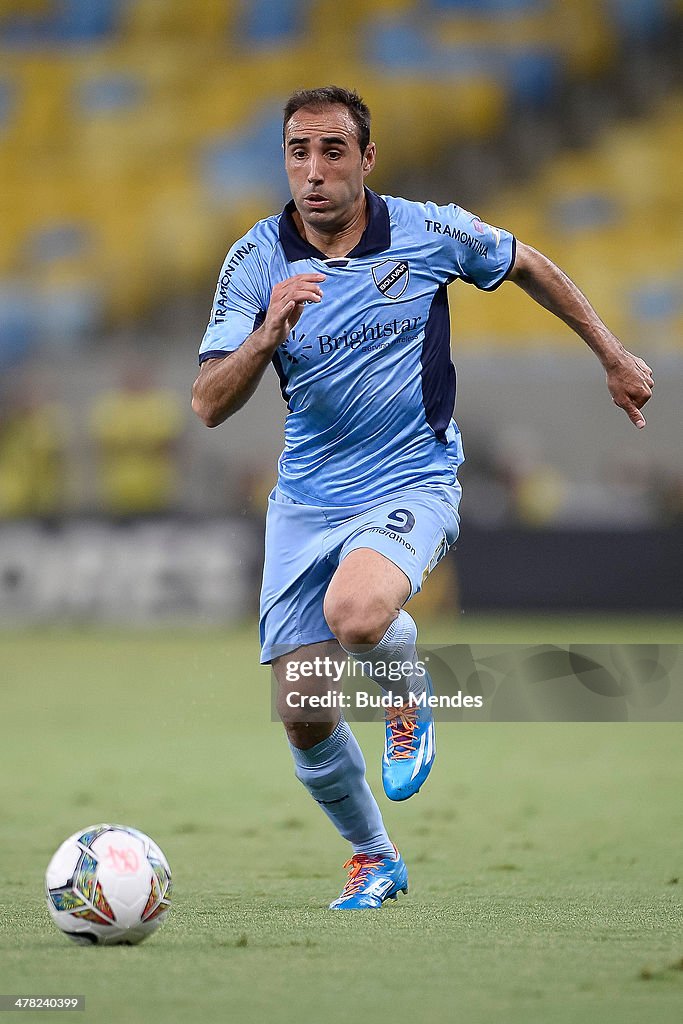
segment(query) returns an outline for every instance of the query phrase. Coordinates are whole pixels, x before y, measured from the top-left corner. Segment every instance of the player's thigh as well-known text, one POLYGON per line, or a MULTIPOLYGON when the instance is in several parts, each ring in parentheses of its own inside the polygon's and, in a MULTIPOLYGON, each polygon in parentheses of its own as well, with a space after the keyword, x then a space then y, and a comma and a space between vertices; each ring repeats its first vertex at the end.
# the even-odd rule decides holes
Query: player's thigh
POLYGON ((336 636, 354 634, 356 643, 373 643, 380 628, 378 640, 406 601, 420 591, 426 578, 457 538, 459 526, 457 503, 458 491, 446 497, 438 490, 408 489, 397 497, 370 510, 357 517, 340 550, 340 563, 326 593, 325 610, 327 620, 336 636), (364 631, 366 639, 359 638, 364 631))
POLYGON ((269 500, 266 522, 265 557, 260 602, 261 662, 266 663, 308 644, 334 639, 322 614, 322 600, 336 564, 326 555, 324 545, 330 527, 320 509, 275 499, 275 491, 269 500))
POLYGON ((345 645, 377 643, 409 596, 411 588, 410 581, 403 570, 383 554, 371 547, 357 546, 343 557, 327 589, 324 604, 324 613, 329 626, 345 645))

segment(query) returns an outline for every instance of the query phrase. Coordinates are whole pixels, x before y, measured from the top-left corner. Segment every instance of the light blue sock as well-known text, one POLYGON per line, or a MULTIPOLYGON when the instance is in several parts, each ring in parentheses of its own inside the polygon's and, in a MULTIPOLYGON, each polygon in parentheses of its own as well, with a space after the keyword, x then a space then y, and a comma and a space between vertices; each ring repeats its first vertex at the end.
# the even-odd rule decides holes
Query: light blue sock
POLYGON ((345 719, 341 718, 332 734, 320 743, 305 751, 289 744, 296 765, 295 774, 327 815, 343 837, 352 843, 354 853, 378 854, 394 856, 394 849, 383 823, 381 813, 365 777, 365 763, 362 752, 345 719))
POLYGON ((404 608, 399 613, 375 647, 367 651, 355 651, 343 648, 349 654, 366 666, 364 671, 384 689, 393 694, 407 699, 409 691, 419 698, 425 691, 425 675, 414 670, 404 675, 399 680, 388 678, 389 662, 415 665, 417 658, 416 644, 417 636, 417 626, 413 618, 404 608))

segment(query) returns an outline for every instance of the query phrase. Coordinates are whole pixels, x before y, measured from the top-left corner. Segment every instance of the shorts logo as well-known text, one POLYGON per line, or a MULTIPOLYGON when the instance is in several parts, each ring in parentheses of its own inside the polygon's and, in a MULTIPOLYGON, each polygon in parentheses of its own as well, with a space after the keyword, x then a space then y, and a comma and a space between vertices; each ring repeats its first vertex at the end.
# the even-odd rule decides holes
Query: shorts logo
POLYGON ((417 554, 416 549, 399 533, 393 530, 380 527, 370 527, 364 532, 378 534, 385 536, 401 545, 409 551, 414 557, 417 554))
POLYGON ((386 528, 399 533, 407 533, 411 531, 415 524, 415 516, 408 509, 398 508, 391 512, 388 517, 386 528))
POLYGON ((403 261, 386 260, 371 267, 374 282, 381 293, 390 299, 398 299, 406 290, 409 279, 409 265, 403 261))

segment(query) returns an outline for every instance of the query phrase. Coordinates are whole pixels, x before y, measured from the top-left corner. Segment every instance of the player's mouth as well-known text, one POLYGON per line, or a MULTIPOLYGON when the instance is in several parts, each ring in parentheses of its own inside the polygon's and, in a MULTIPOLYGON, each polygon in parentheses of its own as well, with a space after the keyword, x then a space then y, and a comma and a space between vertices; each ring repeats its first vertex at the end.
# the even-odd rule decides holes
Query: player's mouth
POLYGON ((313 193, 304 197, 304 202, 306 206, 312 209, 321 209, 328 205, 330 201, 327 197, 317 193, 313 193))

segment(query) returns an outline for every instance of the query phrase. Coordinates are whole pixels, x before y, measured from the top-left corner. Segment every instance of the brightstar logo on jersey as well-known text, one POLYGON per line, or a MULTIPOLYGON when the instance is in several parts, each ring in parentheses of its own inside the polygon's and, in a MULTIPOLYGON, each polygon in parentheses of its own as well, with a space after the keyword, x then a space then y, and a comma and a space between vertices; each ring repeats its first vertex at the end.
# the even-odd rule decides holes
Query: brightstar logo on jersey
POLYGON ((487 260, 489 250, 487 245, 467 232, 440 222, 425 219, 426 230, 451 237, 456 240, 467 246, 483 258, 487 260))
POLYGON ((362 323, 357 330, 344 330, 341 335, 334 337, 327 335, 317 335, 319 351, 321 355, 347 348, 354 349, 361 348, 365 351, 384 348, 389 344, 399 341, 407 342, 412 340, 420 330, 421 316, 402 319, 395 319, 383 324, 378 321, 374 324, 362 323))
POLYGON ((228 312, 228 290, 232 275, 237 267, 252 251, 257 249, 256 244, 250 241, 244 245, 238 247, 232 257, 226 264, 218 285, 217 299, 215 304, 214 321, 215 324, 224 323, 228 312))
POLYGON ((383 296, 393 299, 397 299, 405 292, 409 279, 409 265, 402 261, 396 261, 388 259, 372 267, 372 274, 375 284, 383 296))

